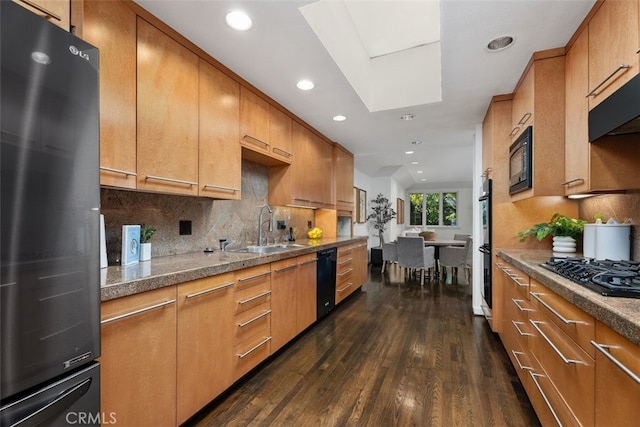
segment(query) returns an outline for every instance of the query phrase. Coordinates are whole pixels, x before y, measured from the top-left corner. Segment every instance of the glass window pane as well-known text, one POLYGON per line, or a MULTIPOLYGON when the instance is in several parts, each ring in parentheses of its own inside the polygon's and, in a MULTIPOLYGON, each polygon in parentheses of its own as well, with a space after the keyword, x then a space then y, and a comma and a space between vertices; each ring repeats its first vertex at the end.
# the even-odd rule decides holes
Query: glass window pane
POLYGON ((440 193, 425 193, 426 207, 425 206, 426 214, 426 225, 439 225, 439 209, 440 193))
POLYGON ((455 226, 457 221, 457 193, 443 193, 443 225, 450 226, 455 226))
POLYGON ((422 214, 423 194, 419 193, 409 193, 410 207, 410 220, 409 225, 422 225, 422 214))

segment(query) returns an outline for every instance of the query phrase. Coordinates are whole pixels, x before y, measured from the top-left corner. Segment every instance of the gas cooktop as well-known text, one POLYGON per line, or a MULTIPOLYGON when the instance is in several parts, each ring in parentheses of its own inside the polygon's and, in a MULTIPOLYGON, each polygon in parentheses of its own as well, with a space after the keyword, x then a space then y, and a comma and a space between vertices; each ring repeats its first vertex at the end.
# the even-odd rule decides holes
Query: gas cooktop
POLYGON ((632 261, 597 260, 589 258, 581 258, 571 257, 567 258, 557 257, 551 257, 549 261, 541 264, 541 266, 564 277, 599 293, 605 296, 640 298, 640 262, 632 261))

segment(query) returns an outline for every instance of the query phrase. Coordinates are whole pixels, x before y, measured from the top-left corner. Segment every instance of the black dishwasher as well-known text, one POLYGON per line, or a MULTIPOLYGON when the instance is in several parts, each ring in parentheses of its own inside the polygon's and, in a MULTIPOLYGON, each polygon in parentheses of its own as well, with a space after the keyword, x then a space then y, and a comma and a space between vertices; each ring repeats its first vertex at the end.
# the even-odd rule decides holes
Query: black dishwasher
POLYGON ((320 319, 328 314, 335 306, 336 273, 337 253, 337 248, 331 248, 317 252, 317 319, 320 319))

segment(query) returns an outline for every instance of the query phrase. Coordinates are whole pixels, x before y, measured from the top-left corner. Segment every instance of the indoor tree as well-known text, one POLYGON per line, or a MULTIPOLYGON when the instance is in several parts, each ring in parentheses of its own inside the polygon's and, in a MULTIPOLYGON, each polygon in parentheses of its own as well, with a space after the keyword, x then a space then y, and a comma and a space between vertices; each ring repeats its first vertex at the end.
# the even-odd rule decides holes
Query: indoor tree
POLYGON ((379 193, 375 199, 371 200, 370 214, 366 218, 372 222, 374 227, 378 232, 380 242, 379 247, 382 247, 383 242, 383 234, 386 229, 387 225, 392 219, 396 218, 396 213, 392 207, 388 199, 379 193))

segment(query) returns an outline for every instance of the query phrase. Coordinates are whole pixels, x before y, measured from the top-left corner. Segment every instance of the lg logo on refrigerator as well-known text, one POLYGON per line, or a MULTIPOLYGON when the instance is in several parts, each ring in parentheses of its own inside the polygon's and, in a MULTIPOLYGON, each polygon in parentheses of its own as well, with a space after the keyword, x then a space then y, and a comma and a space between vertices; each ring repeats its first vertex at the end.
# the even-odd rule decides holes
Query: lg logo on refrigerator
POLYGON ((90 59, 88 54, 81 51, 76 47, 72 45, 69 46, 69 51, 74 55, 78 56, 87 60, 89 60, 90 59))

